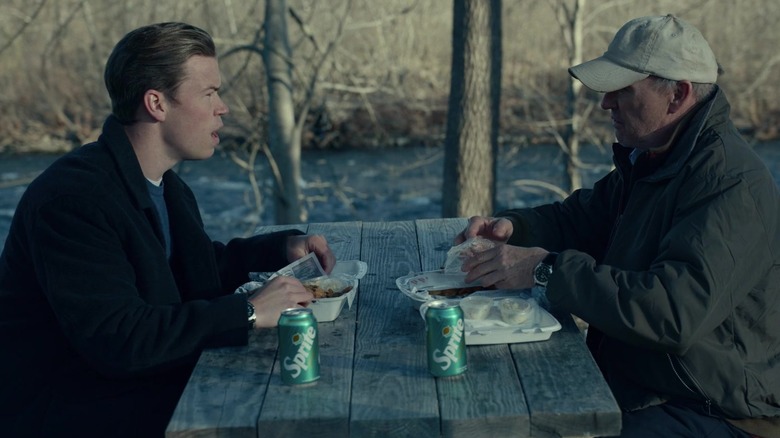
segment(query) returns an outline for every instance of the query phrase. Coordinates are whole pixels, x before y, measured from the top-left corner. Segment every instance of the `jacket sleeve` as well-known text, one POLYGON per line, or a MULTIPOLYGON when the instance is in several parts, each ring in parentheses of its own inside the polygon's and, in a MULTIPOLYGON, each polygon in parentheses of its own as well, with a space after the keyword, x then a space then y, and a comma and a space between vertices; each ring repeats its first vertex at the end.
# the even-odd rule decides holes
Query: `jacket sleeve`
POLYGON ((27 223, 30 239, 31 257, 40 287, 51 307, 58 323, 71 346, 85 362, 102 374, 119 377, 158 372, 196 360, 202 348, 209 346, 245 345, 247 341, 246 308, 245 297, 230 295, 210 300, 193 300, 182 304, 170 270, 163 268, 139 272, 139 266, 166 265, 164 253, 158 249, 145 251, 145 245, 160 245, 156 239, 140 239, 132 231, 141 225, 118 212, 109 213, 88 200, 63 196, 28 214, 27 223), (143 279, 145 286, 139 290, 139 277, 148 272, 156 272, 153 277, 143 279))
POLYGON ((289 264, 286 252, 286 242, 288 237, 305 234, 297 229, 292 229, 262 235, 258 235, 247 238, 236 238, 229 241, 227 246, 215 241, 215 251, 223 285, 228 291, 232 291, 249 280, 248 272, 273 272, 289 264))
POLYGON ((505 217, 513 223, 513 234, 508 243, 513 245, 529 247, 539 246, 548 250, 558 252, 568 249, 575 249, 589 254, 600 260, 607 245, 611 226, 615 219, 610 216, 613 193, 617 192, 614 188, 617 179, 614 171, 595 184, 593 189, 579 189, 563 201, 531 208, 510 210, 499 212, 496 216, 505 217))
MULTIPOLYGON (((564 251, 559 258, 547 290, 547 295, 552 304, 578 315, 610 336, 628 343, 680 355, 686 353, 690 346, 716 330, 735 310, 737 303, 746 303, 746 295, 763 289, 773 267, 772 241, 777 232, 777 196, 756 197, 756 187, 770 187, 768 183, 752 184, 742 176, 707 174, 689 178, 676 191, 678 195, 669 211, 668 223, 655 242, 645 238, 646 245, 658 245, 647 265, 621 269, 620 254, 610 257, 610 264, 601 264, 594 258, 576 251, 564 251)), ((624 218, 625 225, 632 232, 641 235, 640 225, 624 218)), ((620 252, 627 258, 634 256, 628 252, 620 252)), ((721 336, 732 336, 724 331, 721 336)))

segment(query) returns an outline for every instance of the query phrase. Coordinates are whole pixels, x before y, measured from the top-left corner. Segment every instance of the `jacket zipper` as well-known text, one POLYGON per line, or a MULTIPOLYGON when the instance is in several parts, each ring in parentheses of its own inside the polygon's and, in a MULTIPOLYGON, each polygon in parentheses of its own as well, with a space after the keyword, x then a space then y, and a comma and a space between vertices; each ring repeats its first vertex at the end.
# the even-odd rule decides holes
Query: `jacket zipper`
POLYGON ((712 415, 711 411, 712 401, 705 393, 695 377, 688 370, 682 361, 678 359, 677 361, 684 375, 688 377, 695 387, 695 389, 689 386, 678 372, 671 355, 667 353, 667 358, 669 359, 670 365, 675 375, 683 386, 695 395, 704 397, 704 403, 707 415, 712 415))

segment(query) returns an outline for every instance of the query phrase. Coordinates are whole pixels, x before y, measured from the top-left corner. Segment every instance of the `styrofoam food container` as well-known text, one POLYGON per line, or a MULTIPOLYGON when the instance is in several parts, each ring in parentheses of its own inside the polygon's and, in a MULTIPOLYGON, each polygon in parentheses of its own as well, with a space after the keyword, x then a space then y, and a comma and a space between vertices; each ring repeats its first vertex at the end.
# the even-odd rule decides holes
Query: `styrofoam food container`
POLYGON ((412 273, 396 279, 396 285, 402 293, 412 299, 413 304, 417 309, 423 303, 439 298, 434 297, 436 290, 479 286, 479 283, 465 283, 466 273, 456 274, 449 274, 441 270, 412 273))
POLYGON ((318 322, 329 322, 338 318, 346 302, 348 309, 352 304, 357 293, 359 279, 363 277, 367 271, 367 263, 360 261, 355 260, 351 261, 338 261, 330 275, 303 281, 304 285, 314 282, 324 288, 329 288, 335 291, 342 290, 351 285, 351 290, 345 294, 330 298, 322 298, 313 300, 308 307, 311 308, 315 317, 318 322))
MULTIPOLYGON (((490 297, 492 301, 488 315, 483 319, 469 319, 464 311, 465 333, 465 341, 467 345, 484 345, 514 343, 537 342, 549 339, 553 333, 561 329, 561 325, 555 317, 537 303, 536 299, 523 292, 516 290, 497 290, 493 291, 476 292, 468 297, 481 296, 490 297), (503 300, 511 297, 522 300, 529 305, 530 309, 523 321, 519 323, 509 323, 501 318, 500 309, 503 300)), ((425 313, 431 301, 421 303, 419 311, 421 317, 425 320, 425 313)), ((459 303, 463 309, 463 299, 444 300, 450 302, 459 303)))
POLYGON ((349 301, 350 307, 356 293, 358 285, 358 280, 350 277, 330 276, 304 281, 303 285, 316 284, 325 289, 331 289, 337 292, 351 286, 349 291, 340 295, 329 298, 318 298, 313 300, 308 306, 312 310, 315 317, 318 322, 327 322, 335 320, 339 315, 344 306, 345 302, 349 301))

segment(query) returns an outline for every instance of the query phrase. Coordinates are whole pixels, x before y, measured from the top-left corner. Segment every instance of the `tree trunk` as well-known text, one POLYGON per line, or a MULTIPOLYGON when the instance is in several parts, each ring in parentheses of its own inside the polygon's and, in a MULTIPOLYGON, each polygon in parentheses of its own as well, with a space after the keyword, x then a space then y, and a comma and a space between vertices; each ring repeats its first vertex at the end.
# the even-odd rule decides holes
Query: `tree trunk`
POLYGON ((496 188, 496 161, 498 143, 501 61, 501 0, 455 0, 453 10, 453 44, 450 93, 448 106, 442 198, 442 217, 465 217, 473 215, 489 215, 493 213, 496 188))
POLYGON ((287 21, 287 0, 267 0, 265 11, 265 38, 263 52, 263 58, 266 70, 269 104, 268 139, 271 155, 268 159, 275 161, 279 173, 274 180, 274 203, 276 224, 300 223, 305 221, 301 206, 300 171, 301 139, 295 128, 295 111, 293 101, 291 66, 289 62, 293 57, 288 38, 287 21))
MULTIPOLYGON (((581 117, 577 111, 577 104, 582 83, 569 75, 566 97, 566 118, 571 121, 566 127, 563 137, 566 148, 565 178, 570 193, 582 187, 580 144, 581 117)), ((570 67, 582 63, 583 27, 583 12, 585 5, 585 0, 574 0, 573 10, 568 11, 567 18, 568 32, 563 33, 569 37, 567 44, 569 55, 568 60, 570 67)))

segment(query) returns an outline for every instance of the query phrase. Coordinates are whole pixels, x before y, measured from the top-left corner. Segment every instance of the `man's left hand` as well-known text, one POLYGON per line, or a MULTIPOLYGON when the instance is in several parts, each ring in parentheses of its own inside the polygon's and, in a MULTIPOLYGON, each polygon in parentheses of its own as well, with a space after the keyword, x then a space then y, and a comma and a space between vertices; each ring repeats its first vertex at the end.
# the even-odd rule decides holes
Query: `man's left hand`
POLYGON ((287 256, 289 263, 301 258, 312 252, 315 253, 322 267, 328 275, 331 272, 336 263, 335 255, 332 253, 324 236, 320 235, 300 235, 296 236, 292 236, 287 239, 287 256))

